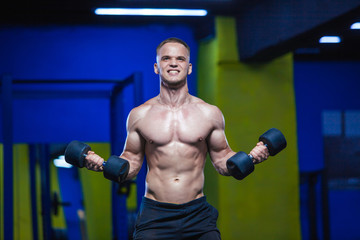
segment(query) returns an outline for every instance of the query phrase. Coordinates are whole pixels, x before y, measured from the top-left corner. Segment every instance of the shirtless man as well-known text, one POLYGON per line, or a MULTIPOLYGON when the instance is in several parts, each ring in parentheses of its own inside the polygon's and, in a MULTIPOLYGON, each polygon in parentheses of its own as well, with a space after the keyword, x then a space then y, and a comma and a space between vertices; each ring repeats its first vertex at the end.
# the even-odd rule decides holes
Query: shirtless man
MULTIPOLYGON (((219 109, 188 93, 187 77, 192 71, 192 65, 190 61, 190 50, 187 44, 178 38, 169 38, 158 45, 154 72, 160 76, 160 94, 130 111, 127 122, 127 138, 123 152, 120 157, 129 162, 130 168, 126 179, 132 179, 137 175, 143 163, 144 156, 146 156, 148 167, 146 182, 146 190, 136 223, 134 239, 220 239, 220 233, 216 226, 218 211, 207 202, 203 192, 205 159, 208 152, 215 168, 222 175, 227 176, 231 175, 226 165, 227 160, 236 154, 228 145, 224 131, 225 125, 222 113, 219 109)), ((259 163, 267 159, 269 155, 267 147, 260 141, 250 153, 253 157, 253 163, 259 163)), ((102 164, 104 159, 90 151, 86 158, 86 168, 96 171, 103 171, 102 164)))

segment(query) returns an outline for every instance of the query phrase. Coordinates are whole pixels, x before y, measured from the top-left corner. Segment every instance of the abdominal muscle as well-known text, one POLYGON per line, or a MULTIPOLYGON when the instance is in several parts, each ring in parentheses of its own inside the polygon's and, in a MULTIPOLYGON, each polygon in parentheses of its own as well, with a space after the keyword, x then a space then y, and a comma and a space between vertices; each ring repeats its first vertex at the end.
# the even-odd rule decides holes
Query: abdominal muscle
POLYGON ((204 175, 203 170, 204 169, 205 157, 201 156, 178 159, 170 156, 162 156, 158 158, 157 154, 152 154, 153 158, 147 159, 148 165, 148 171, 146 179, 146 190, 145 197, 161 202, 180 204, 188 202, 203 196, 204 175))
POLYGON ((190 177, 189 174, 184 173, 176 176, 172 174, 168 174, 164 173, 165 176, 154 176, 157 175, 149 171, 147 175, 146 182, 146 190, 145 197, 161 202, 180 204, 185 203, 204 196, 203 191, 203 187, 204 177, 202 171, 198 176, 194 177, 190 177))

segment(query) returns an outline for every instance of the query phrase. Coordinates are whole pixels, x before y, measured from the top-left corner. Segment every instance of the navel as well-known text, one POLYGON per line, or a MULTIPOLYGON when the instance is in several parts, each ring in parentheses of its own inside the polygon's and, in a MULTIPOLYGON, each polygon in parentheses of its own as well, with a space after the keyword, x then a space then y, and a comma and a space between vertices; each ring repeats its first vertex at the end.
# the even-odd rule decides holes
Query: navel
POLYGON ((201 136, 198 141, 201 142, 204 140, 201 136))

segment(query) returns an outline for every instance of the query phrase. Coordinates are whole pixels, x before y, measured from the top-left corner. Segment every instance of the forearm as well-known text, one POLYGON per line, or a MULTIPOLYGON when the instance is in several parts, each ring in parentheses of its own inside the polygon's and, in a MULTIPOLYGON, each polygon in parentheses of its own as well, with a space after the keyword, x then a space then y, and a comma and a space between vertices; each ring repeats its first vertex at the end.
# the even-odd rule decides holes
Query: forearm
POLYGON ((254 164, 260 163, 261 162, 267 159, 268 155, 269 154, 266 146, 261 142, 259 142, 256 147, 254 147, 250 153, 251 154, 248 154, 244 152, 238 152, 234 155, 229 158, 226 162, 226 165, 230 175, 239 180, 241 180, 254 171, 254 164))
POLYGON ((140 165, 135 162, 131 162, 130 160, 130 167, 129 172, 127 176, 126 180, 130 180, 136 177, 139 172, 141 168, 141 165, 140 165))
POLYGON ((230 173, 227 167, 227 160, 236 154, 236 152, 232 151, 230 151, 222 157, 215 158, 217 157, 211 158, 214 159, 212 162, 215 168, 221 175, 226 176, 230 176, 230 173))
POLYGON ((251 173, 254 169, 254 165, 251 158, 245 153, 243 152, 238 152, 230 151, 224 155, 220 158, 219 157, 214 161, 213 162, 215 168, 221 175, 226 176, 232 176, 237 179, 240 180, 251 173))
POLYGON ((129 169, 128 176, 127 174, 126 180, 129 180, 135 178, 139 172, 142 166, 144 157, 141 155, 133 154, 125 152, 124 152, 120 157, 127 160, 128 161, 130 166, 129 169))
POLYGON ((88 151, 88 152, 85 158, 85 163, 84 165, 87 169, 100 172, 101 170, 103 173, 105 178, 106 178, 113 181, 121 183, 125 180, 128 174, 129 170, 129 163, 127 160, 117 156, 113 155, 108 158, 106 162, 104 159, 92 151, 88 151))

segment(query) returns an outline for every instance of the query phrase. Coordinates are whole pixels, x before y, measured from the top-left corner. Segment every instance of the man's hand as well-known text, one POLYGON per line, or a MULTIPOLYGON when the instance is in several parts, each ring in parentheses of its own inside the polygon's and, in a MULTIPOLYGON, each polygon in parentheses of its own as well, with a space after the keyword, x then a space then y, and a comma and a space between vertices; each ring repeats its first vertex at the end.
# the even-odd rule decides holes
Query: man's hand
POLYGON ((85 167, 90 170, 96 171, 98 172, 103 171, 103 165, 104 159, 98 155, 94 152, 92 151, 88 151, 87 155, 85 159, 85 167))
POLYGON ((256 147, 255 147, 251 150, 250 154, 253 158, 252 160, 254 164, 256 164, 260 163, 264 161, 269 157, 269 153, 268 149, 264 144, 264 143, 260 141, 260 142, 257 143, 256 147))

